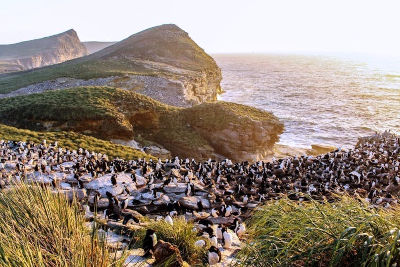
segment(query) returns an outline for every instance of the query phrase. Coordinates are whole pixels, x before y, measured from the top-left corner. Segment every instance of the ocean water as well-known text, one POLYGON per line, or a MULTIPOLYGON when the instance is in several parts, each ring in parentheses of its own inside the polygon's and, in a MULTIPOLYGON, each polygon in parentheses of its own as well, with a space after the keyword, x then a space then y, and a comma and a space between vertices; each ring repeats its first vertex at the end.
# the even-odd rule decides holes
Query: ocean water
POLYGON ((280 137, 279 143, 297 147, 309 148, 313 144, 323 144, 346 148, 352 147, 360 136, 368 135, 378 131, 390 130, 400 134, 400 59, 345 56, 287 55, 269 54, 236 54, 234 55, 213 55, 223 73, 222 87, 225 92, 219 96, 220 100, 235 102, 249 105, 272 112, 285 124, 285 131, 280 137))

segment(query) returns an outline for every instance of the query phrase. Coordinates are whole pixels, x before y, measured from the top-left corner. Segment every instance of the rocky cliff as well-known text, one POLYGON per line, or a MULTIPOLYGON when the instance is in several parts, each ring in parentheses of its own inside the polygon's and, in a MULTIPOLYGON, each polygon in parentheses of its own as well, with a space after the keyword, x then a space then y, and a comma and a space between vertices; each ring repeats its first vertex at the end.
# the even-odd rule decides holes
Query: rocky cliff
POLYGON ((72 28, 71 30, 52 36, 34 40, 8 45, 0 45, 0 73, 9 72, 20 71, 55 64, 87 55, 87 48, 81 43, 77 34, 72 28))
MULTIPOLYGON (((222 78, 221 71, 214 59, 210 56, 191 39, 188 34, 177 26, 172 24, 168 24, 151 28, 135 34, 124 40, 116 44, 106 48, 93 55, 93 58, 120 60, 128 60, 147 69, 157 72, 170 81, 175 83, 174 89, 182 92, 186 103, 179 103, 179 107, 185 104, 197 104, 216 100, 217 94, 221 92, 220 83, 222 78)), ((169 96, 164 93, 165 87, 158 91, 158 99, 154 93, 151 97, 163 102, 169 102, 169 96)), ((125 87, 137 84, 134 77, 125 76, 125 87)), ((144 90, 142 93, 147 94, 144 90)))
POLYGON ((210 101, 215 101, 220 91, 221 71, 212 57, 211 57, 191 39, 187 33, 175 25, 160 25, 135 34, 124 40, 107 47, 93 54, 75 60, 26 73, 20 73, 13 75, 0 76, 0 93, 8 93, 19 90, 14 95, 39 92, 56 89, 73 87, 83 85, 95 85, 112 86, 134 91, 148 96, 166 104, 185 107, 210 101), (64 83, 54 82, 61 79, 64 83), (87 83, 88 79, 92 83, 87 83))
POLYGON ((273 114, 254 108, 234 103, 224 102, 220 102, 213 104, 207 103, 183 110, 184 115, 189 124, 204 138, 209 142, 217 153, 234 160, 247 160, 252 161, 265 159, 270 153, 271 148, 279 141, 279 136, 283 130, 283 124, 273 114))
POLYGON ((198 159, 206 159, 211 158, 220 159, 226 157, 236 161, 247 160, 253 161, 264 157, 266 153, 278 139, 283 130, 283 126, 276 117, 267 112, 246 106, 227 102, 205 103, 190 108, 179 108, 165 105, 148 97, 121 89, 106 87, 88 87, 67 89, 11 98, 0 99, 0 122, 22 128, 28 128, 33 130, 72 131, 107 140, 118 140, 128 144, 134 139, 145 147, 150 146, 163 147, 170 151, 172 156, 191 157, 198 159))

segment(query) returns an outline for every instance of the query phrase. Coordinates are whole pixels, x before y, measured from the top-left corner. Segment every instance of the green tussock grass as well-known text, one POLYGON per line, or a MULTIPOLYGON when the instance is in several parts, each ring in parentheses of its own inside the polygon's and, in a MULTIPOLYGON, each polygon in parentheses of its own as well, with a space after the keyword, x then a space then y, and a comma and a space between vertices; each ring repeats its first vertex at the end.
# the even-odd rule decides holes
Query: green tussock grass
POLYGON ((388 210, 371 208, 359 200, 344 196, 340 201, 333 203, 321 203, 314 201, 299 203, 284 199, 269 203, 257 210, 248 222, 250 239, 245 247, 238 255, 239 261, 243 266, 389 266, 400 261, 400 209, 396 208, 388 210))
POLYGON ((15 127, 39 131, 48 130, 69 130, 107 140, 112 139, 132 139, 139 140, 143 143, 156 143, 160 144, 172 152, 172 155, 180 155, 185 157, 208 158, 210 154, 215 153, 211 134, 234 125, 246 129, 246 125, 253 125, 254 121, 265 122, 275 126, 277 132, 282 131, 283 126, 274 116, 267 112, 237 104, 224 102, 212 103, 207 103, 189 108, 179 108, 166 105, 140 94, 125 90, 111 87, 79 87, 64 90, 52 91, 36 94, 0 99, 0 122, 15 127))
POLYGON ((143 95, 130 92, 126 90, 109 87, 80 87, 64 90, 52 91, 36 94, 0 99, 0 113, 3 119, 8 118, 11 120, 43 120, 65 122, 72 120, 77 120, 82 121, 87 120, 114 119, 119 121, 125 123, 123 115, 120 109, 126 110, 132 112, 161 111, 169 108, 163 104, 143 95))
MULTIPOLYGON (((197 232, 192 231, 194 224, 190 222, 186 222, 184 218, 174 218, 174 222, 173 226, 167 223, 163 220, 150 222, 148 228, 155 230, 158 240, 162 240, 170 243, 177 246, 179 250, 184 261, 186 261, 190 264, 201 264, 206 257, 206 249, 200 248, 194 245, 195 242, 201 238, 197 236, 197 232)), ((143 238, 145 233, 143 231, 143 238)))
POLYGON ((117 266, 121 266, 122 259, 118 260, 113 259, 112 252, 107 249, 103 239, 99 238, 95 230, 91 231, 84 225, 85 221, 76 202, 68 203, 64 195, 53 193, 49 190, 38 187, 19 184, 12 189, 0 192, 0 266, 117 266))
POLYGON ((31 141, 35 143, 41 143, 44 139, 51 143, 58 141, 58 146, 74 150, 81 148, 99 153, 106 154, 111 158, 133 159, 140 158, 155 159, 154 157, 138 150, 125 146, 115 144, 111 142, 80 134, 72 132, 61 131, 59 132, 42 132, 20 129, 13 127, 0 124, 0 139, 18 141, 31 141))
POLYGON ((220 130, 227 129, 232 124, 240 125, 243 127, 250 126, 255 121, 263 122, 267 121, 271 124, 275 124, 277 131, 283 131, 283 124, 279 122, 278 118, 271 113, 252 107, 240 104, 229 102, 219 101, 214 103, 205 103, 191 107, 182 111, 182 112, 188 122, 189 120, 193 126, 212 130, 220 130))

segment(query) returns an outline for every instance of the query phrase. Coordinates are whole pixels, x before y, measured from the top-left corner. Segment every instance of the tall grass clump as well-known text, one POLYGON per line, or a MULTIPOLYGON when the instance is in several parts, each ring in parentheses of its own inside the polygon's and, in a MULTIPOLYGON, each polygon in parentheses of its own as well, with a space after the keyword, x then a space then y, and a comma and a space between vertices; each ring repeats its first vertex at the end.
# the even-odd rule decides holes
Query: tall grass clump
POLYGON ((148 228, 154 229, 156 233, 158 240, 162 240, 170 243, 177 246, 180 252, 183 259, 184 260, 191 264, 200 264, 205 258, 206 254, 206 250, 195 246, 195 242, 200 239, 197 235, 197 231, 193 231, 194 225, 193 223, 187 221, 183 218, 179 217, 174 219, 173 225, 169 224, 163 220, 150 222, 148 228))
POLYGON ((400 208, 394 208, 389 210, 368 207, 367 203, 360 200, 344 196, 340 201, 333 203, 324 203, 313 201, 299 203, 284 199, 269 203, 257 210, 248 222, 250 238, 247 244, 238 255, 239 263, 245 266, 392 266, 400 261, 400 208))
POLYGON ((0 192, 0 266, 108 266, 120 264, 115 260, 113 260, 103 240, 99 238, 96 231, 92 231, 84 225, 85 221, 76 202, 69 203, 64 195, 53 193, 48 189, 20 184, 9 190, 0 192))

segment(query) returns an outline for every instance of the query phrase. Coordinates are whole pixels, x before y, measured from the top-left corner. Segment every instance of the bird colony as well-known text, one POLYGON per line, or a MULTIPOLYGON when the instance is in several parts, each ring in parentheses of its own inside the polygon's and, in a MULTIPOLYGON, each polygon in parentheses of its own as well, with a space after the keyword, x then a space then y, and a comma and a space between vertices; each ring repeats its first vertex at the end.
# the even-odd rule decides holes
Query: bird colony
MULTIPOLYGON (((213 265, 223 261, 223 256, 240 249, 241 241, 246 235, 245 219, 251 215, 251 211, 264 202, 286 197, 292 201, 308 201, 312 199, 320 201, 335 201, 338 195, 345 193, 363 198, 373 206, 381 206, 388 208, 397 203, 400 189, 399 165, 400 161, 400 137, 387 132, 360 139, 356 146, 349 150, 338 150, 315 157, 308 156, 290 157, 269 162, 248 162, 234 163, 227 159, 222 161, 211 160, 200 162, 193 159, 153 160, 140 159, 127 161, 119 159, 109 160, 107 156, 82 149, 75 151, 58 147, 57 142, 49 144, 44 140, 40 145, 28 142, 0 141, 0 187, 5 190, 17 182, 35 183, 64 194, 71 200, 75 197, 82 203, 82 208, 88 221, 97 216, 112 225, 127 226, 141 225, 143 216, 156 220, 163 220, 173 226, 176 217, 182 217, 195 223, 199 238, 195 245, 201 247, 207 246, 209 264, 213 265)), ((143 242, 144 256, 151 257, 157 240, 154 229, 148 229, 143 242)))

